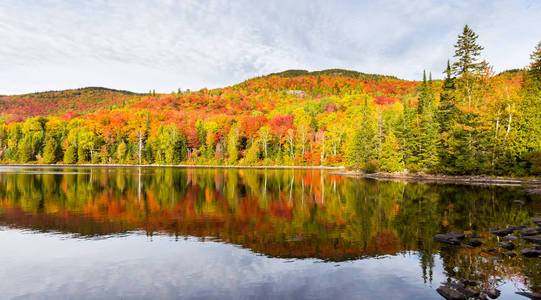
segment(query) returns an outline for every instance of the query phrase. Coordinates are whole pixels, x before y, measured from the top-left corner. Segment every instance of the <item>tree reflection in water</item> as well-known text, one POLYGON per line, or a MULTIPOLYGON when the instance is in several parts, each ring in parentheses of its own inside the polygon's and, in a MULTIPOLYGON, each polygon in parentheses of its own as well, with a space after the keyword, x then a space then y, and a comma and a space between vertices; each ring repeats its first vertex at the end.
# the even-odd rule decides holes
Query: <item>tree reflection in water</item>
POLYGON ((68 169, 51 168, 47 169, 15 169, 0 174, 0 225, 42 231, 70 233, 79 238, 105 237, 135 231, 144 231, 147 235, 164 234, 180 237, 189 236, 217 240, 238 245, 268 256, 286 258, 317 258, 329 261, 339 261, 412 252, 418 254, 425 284, 431 282, 435 255, 440 255, 448 280, 466 279, 480 281, 484 287, 497 286, 500 279, 519 281, 533 290, 538 289, 541 277, 538 259, 530 259, 520 256, 512 258, 482 252, 489 247, 497 248, 497 238, 487 233, 490 227, 502 227, 528 222, 536 212, 541 211, 539 200, 523 193, 520 188, 506 187, 481 187, 450 185, 433 185, 351 179, 328 174, 321 170, 251 169, 110 168, 90 168, 68 169), (432 239, 434 234, 455 231, 474 232, 486 243, 482 248, 467 248, 456 246, 443 246, 432 239), (518 199, 525 200, 525 206, 512 205, 512 201, 518 199))

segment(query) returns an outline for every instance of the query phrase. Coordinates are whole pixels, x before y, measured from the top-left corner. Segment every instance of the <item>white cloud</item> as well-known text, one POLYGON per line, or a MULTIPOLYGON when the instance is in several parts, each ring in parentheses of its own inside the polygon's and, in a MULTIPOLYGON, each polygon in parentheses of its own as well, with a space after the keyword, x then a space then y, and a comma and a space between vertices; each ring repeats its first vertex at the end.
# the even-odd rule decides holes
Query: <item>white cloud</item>
POLYGON ((480 36, 480 41, 485 47, 485 56, 497 71, 527 65, 531 51, 541 37, 541 3, 532 0, 512 1, 501 0, 493 1, 344 1, 337 3, 319 0, 309 1, 198 1, 194 0, 174 1, 92 1, 84 2, 63 0, 49 1, 25 1, 7 0, 0 3, 0 93, 17 93, 98 85, 143 92, 152 89, 167 92, 178 89, 225 86, 259 75, 291 68, 318 69, 338 67, 374 73, 390 74, 409 79, 419 79, 423 69, 430 69, 438 76, 453 50, 452 46, 463 25, 469 23, 480 36))

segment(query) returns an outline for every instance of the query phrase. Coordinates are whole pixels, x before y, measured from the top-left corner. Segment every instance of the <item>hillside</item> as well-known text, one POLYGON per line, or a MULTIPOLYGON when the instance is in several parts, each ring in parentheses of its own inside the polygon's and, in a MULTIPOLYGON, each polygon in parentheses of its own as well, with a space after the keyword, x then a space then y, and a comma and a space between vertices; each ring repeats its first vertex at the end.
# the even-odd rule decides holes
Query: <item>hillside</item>
POLYGON ((296 77, 303 76, 326 76, 341 77, 358 79, 365 80, 379 80, 389 78, 398 79, 394 76, 383 75, 377 74, 369 74, 351 70, 339 69, 328 69, 319 71, 315 71, 299 70, 292 69, 281 72, 276 73, 272 73, 266 76, 296 77))
POLYGON ((291 70, 250 79, 235 85, 222 88, 153 95, 138 95, 127 92, 93 88, 7 97, 10 118, 0 121, 0 161, 8 162, 73 163, 124 163, 270 165, 309 165, 348 166, 369 171, 418 171, 460 174, 509 174, 526 175, 540 173, 541 161, 537 152, 540 125, 535 113, 540 109, 530 88, 526 87, 527 71, 515 71, 494 75, 488 72, 476 74, 473 83, 478 92, 468 99, 461 86, 463 78, 448 77, 445 81, 408 81, 389 76, 364 74, 359 72, 335 69, 314 72, 291 70), (50 116, 46 118, 27 118, 36 115, 50 116), (76 110, 80 115, 68 113, 76 110))
POLYGON ((11 121, 24 120, 29 117, 55 115, 60 113, 73 112, 78 114, 82 114, 108 107, 115 106, 122 106, 130 101, 134 101, 138 98, 137 94, 131 92, 104 88, 100 87, 87 87, 85 88, 57 91, 52 91, 10 96, 0 96, 0 118, 6 118, 11 121))

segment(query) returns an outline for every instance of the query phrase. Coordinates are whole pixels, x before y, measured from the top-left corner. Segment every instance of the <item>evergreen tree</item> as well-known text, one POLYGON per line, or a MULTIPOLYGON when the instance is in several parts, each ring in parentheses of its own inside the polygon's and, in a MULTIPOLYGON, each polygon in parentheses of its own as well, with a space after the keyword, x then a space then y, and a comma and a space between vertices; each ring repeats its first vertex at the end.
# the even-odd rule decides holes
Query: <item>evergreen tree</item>
POLYGON ((529 76, 537 85, 537 87, 541 89, 541 43, 540 41, 536 47, 535 46, 534 52, 530 55, 532 62, 529 69, 529 76))
POLYGON ((380 170, 388 172, 396 172, 401 171, 405 168, 402 159, 402 157, 399 151, 400 147, 398 140, 391 131, 386 137, 384 142, 382 148, 380 159, 380 170))
POLYGON ((417 109, 417 114, 422 114, 424 109, 427 104, 428 98, 429 98, 428 93, 429 93, 426 75, 426 71, 424 69, 423 71, 423 82, 420 88, 419 93, 417 109))
POLYGON ((353 132, 353 135, 347 148, 347 154, 348 163, 355 168, 363 169, 366 171, 372 171, 378 167, 374 165, 377 158, 377 151, 379 142, 376 127, 376 122, 371 115, 370 107, 366 98, 361 112, 360 126, 353 132))
POLYGON ((455 88, 454 83, 454 78, 452 77, 452 73, 449 61, 447 63, 447 67, 445 71, 446 76, 442 86, 442 91, 440 95, 439 107, 438 108, 437 120, 439 127, 440 133, 447 132, 452 127, 454 120, 454 116, 456 109, 454 98, 454 92, 455 88))
POLYGON ((458 61, 453 64, 453 73, 457 75, 461 75, 469 72, 480 71, 483 67, 483 63, 477 62, 478 57, 480 53, 484 48, 477 44, 478 35, 471 30, 467 24, 464 28, 462 34, 458 36, 458 40, 455 46, 455 54, 454 56, 458 58, 458 61))

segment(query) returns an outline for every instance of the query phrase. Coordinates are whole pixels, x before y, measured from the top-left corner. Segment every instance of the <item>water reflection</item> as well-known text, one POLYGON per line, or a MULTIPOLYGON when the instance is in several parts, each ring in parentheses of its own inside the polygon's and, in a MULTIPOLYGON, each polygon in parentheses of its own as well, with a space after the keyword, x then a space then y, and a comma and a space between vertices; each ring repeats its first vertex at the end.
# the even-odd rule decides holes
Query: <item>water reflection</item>
POLYGON ((337 262, 408 253, 416 254, 421 275, 420 282, 429 283, 434 280, 436 261, 441 260, 443 272, 448 279, 468 279, 480 281, 487 288, 511 281, 534 290, 538 289, 541 277, 538 259, 494 257, 477 248, 445 247, 433 241, 432 236, 439 232, 472 231, 488 242, 487 247, 495 247, 497 239, 487 233, 490 227, 501 227, 525 223, 541 210, 539 201, 523 193, 520 188, 486 187, 411 184, 350 179, 315 170, 307 171, 295 170, 134 168, 26 169, 0 169, 0 225, 24 229, 72 234, 79 238, 97 238, 143 230, 148 236, 167 235, 180 239, 190 236, 237 245, 268 257, 287 258, 313 258, 337 262), (510 203, 517 199, 525 200, 526 205, 520 206, 510 203))

